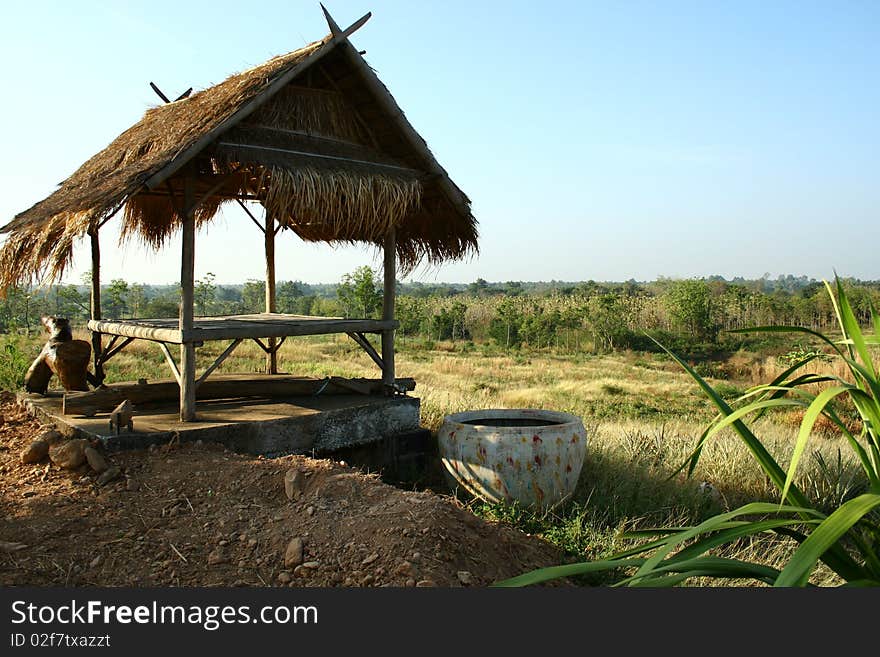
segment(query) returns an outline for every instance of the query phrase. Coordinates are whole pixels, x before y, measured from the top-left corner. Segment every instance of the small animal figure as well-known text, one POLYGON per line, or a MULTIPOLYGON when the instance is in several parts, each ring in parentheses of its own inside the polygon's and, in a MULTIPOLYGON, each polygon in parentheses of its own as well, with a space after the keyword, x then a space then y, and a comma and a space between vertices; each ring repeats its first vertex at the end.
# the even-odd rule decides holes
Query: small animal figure
POLYGON ((42 316, 41 322, 50 337, 38 356, 33 362, 25 376, 25 389, 29 392, 46 393, 52 374, 57 376, 66 391, 88 391, 88 367, 91 356, 91 345, 86 341, 73 339, 69 319, 53 316, 42 316))
POLYGON ((133 408, 130 400, 126 399, 117 406, 111 413, 109 422, 110 428, 117 435, 121 432, 121 428, 125 426, 129 432, 133 431, 133 422, 132 418, 133 412, 133 408))

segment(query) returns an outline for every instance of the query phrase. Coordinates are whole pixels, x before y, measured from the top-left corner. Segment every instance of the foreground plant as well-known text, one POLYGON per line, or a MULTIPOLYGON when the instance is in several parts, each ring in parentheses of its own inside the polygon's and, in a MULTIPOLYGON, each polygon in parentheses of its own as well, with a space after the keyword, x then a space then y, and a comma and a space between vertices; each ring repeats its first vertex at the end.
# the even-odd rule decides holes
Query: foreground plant
POLYGON ((693 527, 656 529, 629 533, 629 537, 654 537, 651 541, 603 560, 545 568, 499 582, 494 586, 524 586, 563 577, 608 571, 626 572, 613 586, 673 586, 695 577, 748 579, 776 586, 806 586, 820 561, 849 586, 880 586, 880 388, 880 379, 868 345, 878 345, 880 316, 871 308, 874 335, 863 335, 839 278, 833 287, 825 282, 843 338, 836 341, 821 333, 797 326, 759 327, 738 332, 801 332, 823 341, 848 368, 850 379, 805 372, 806 365, 822 355, 816 351, 797 361, 772 382, 752 388, 736 401, 740 406, 734 409, 682 359, 665 350, 690 374, 720 411, 700 437, 692 456, 678 469, 692 475, 706 441, 728 426, 738 434, 780 494, 780 503, 752 503, 713 517, 693 527), (824 415, 840 430, 865 474, 868 490, 839 504, 830 514, 821 512, 794 483, 797 468, 818 418, 824 415), (805 409, 787 471, 782 468, 742 420, 748 416, 760 417, 766 411, 782 407, 805 409), (711 555, 712 551, 744 539, 774 535, 795 541, 796 548, 782 569, 755 562, 711 555), (855 431, 841 418, 838 410, 848 404, 857 413, 859 429, 855 431), (820 383, 820 391, 814 394, 806 388, 820 383))

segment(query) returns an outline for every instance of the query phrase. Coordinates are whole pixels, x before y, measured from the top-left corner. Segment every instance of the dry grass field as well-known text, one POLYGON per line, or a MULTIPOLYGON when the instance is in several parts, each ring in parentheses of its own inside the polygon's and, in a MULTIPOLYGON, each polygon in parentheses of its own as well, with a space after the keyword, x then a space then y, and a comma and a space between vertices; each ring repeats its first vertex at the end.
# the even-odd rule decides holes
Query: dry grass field
MULTIPOLYGON (((574 413, 582 418, 589 434, 590 446, 576 494, 563 505, 539 516, 518 507, 493 506, 466 499, 472 511, 486 518, 507 522, 524 531, 548 539, 576 559, 601 558, 630 545, 621 534, 632 528, 691 524, 720 511, 751 501, 777 501, 779 495, 738 437, 724 431, 709 442, 692 477, 676 472, 689 456, 699 436, 714 415, 714 408, 689 376, 666 355, 624 352, 611 355, 562 356, 549 352, 509 353, 467 343, 435 343, 430 350, 422 342, 402 341, 397 359, 398 375, 416 379, 415 395, 421 399, 422 425, 435 431, 445 415, 458 411, 485 408, 546 408, 574 413)), ((822 508, 832 509, 864 484, 842 438, 819 426, 800 468, 799 485, 822 508)), ((378 377, 378 370, 369 358, 346 336, 290 338, 279 351, 279 371, 306 376, 378 377)), ((775 359, 737 353, 724 362, 714 364, 707 379, 723 396, 733 399, 757 381, 766 381, 784 368, 775 359)), ((111 360, 107 366, 108 382, 170 377, 159 347, 137 341, 111 360)), ((784 468, 801 418, 790 412, 763 418, 752 428, 784 468)), ((770 537, 741 543, 727 549, 725 556, 760 556, 762 561, 783 563, 792 546, 770 537)), ((257 345, 243 343, 220 369, 226 372, 259 372, 265 359, 257 345)), ((39 349, 40 338, 15 338, 15 345, 27 362, 39 349)), ((197 353, 206 364, 225 348, 225 343, 207 343, 197 353)), ((821 568, 813 578, 816 583, 836 583, 832 575, 821 568)))

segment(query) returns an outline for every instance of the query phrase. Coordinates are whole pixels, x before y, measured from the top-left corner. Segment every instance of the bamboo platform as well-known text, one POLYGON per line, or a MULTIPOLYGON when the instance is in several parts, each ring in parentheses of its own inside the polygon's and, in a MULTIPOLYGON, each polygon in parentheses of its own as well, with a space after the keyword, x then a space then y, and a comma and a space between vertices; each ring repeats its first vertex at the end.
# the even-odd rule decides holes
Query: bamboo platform
POLYGON ((352 319, 273 313, 201 317, 193 317, 193 329, 179 329, 179 319, 93 320, 88 321, 88 328, 97 333, 128 338, 136 338, 174 344, 184 344, 192 342, 234 339, 275 338, 306 335, 376 333, 397 328, 400 323, 394 320, 352 319))

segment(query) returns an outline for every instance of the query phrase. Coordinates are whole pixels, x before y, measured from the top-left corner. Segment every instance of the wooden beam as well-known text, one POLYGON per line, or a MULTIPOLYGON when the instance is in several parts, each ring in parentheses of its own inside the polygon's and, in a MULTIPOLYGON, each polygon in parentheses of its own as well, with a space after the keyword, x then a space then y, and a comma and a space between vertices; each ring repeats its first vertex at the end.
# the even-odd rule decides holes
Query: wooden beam
POLYGON ((107 362, 111 358, 122 350, 132 342, 135 339, 131 337, 126 338, 119 346, 114 349, 113 346, 119 336, 114 336, 113 340, 107 348, 102 354, 100 360, 102 364, 107 362))
POLYGON ((231 148, 240 148, 282 153, 299 157, 337 161, 353 164, 370 166, 407 172, 422 177, 425 172, 407 167, 395 165, 369 160, 364 160, 339 156, 335 156, 295 150, 233 142, 220 141, 217 146, 223 146, 231 148))
MULTIPOLYGON (((264 242, 266 267, 265 288, 265 313, 276 313, 276 287, 275 264, 275 240, 274 217, 266 210, 265 215, 264 242)), ((268 350, 266 354, 266 374, 277 374, 277 358, 276 341, 275 337, 268 337, 268 350)))
POLYGON ((174 376, 179 388, 181 384, 181 375, 177 364, 167 344, 161 341, 159 344, 165 356, 173 375, 174 376))
POLYGON ((236 199, 238 203, 246 213, 251 220, 261 231, 265 233, 265 229, 254 216, 241 199, 236 199))
POLYGON ((171 102, 167 96, 158 88, 158 86, 151 81, 150 86, 153 90, 166 104, 171 102))
POLYGON ((202 385, 210 374, 225 361, 225 360, 243 340, 240 338, 233 341, 217 358, 196 381, 196 390, 198 393, 198 388, 202 385))
MULTIPOLYGON (((332 376, 330 380, 278 375, 217 375, 203 382, 198 389, 197 398, 201 400, 210 399, 254 397, 252 396, 285 397, 312 396, 323 386, 322 394, 350 394, 354 389, 363 394, 381 395, 385 387, 380 379, 344 379, 332 376)), ((130 383, 119 383, 92 391, 66 393, 63 398, 62 411, 66 415, 95 411, 111 411, 126 398, 134 405, 161 402, 172 402, 177 399, 179 387, 176 381, 164 380, 146 384, 130 383)), ((401 378, 394 381, 398 390, 414 390, 417 383, 411 378, 401 378)))
MULTIPOLYGON (((185 214, 183 218, 182 237, 181 282, 181 301, 179 321, 179 329, 184 335, 193 329, 194 309, 195 222, 194 217, 195 198, 194 193, 194 170, 193 166, 186 176, 184 184, 184 202, 185 214)), ((196 366, 195 345, 191 341, 182 343, 180 349, 181 358, 180 373, 180 422, 187 422, 195 420, 195 370, 196 366)))
MULTIPOLYGON (((90 320, 100 320, 102 316, 101 303, 100 276, 100 254, 99 231, 97 226, 88 231, 91 247, 91 279, 90 320)), ((93 356, 94 377, 100 386, 105 377, 102 364, 102 337, 100 333, 92 331, 91 340, 93 356)))
POLYGON ((146 326, 120 322, 96 320, 92 320, 87 324, 90 330, 100 333, 112 335, 118 335, 160 342, 182 344, 182 332, 178 329, 163 328, 146 326))
POLYGON ((384 371, 385 366, 381 356, 377 353, 375 349, 363 333, 355 332, 350 332, 346 334, 353 340, 367 353, 380 369, 384 371))
MULTIPOLYGON (((393 322, 395 317, 396 285, 396 232, 393 226, 387 233, 384 244, 384 269, 383 308, 382 319, 386 322, 393 322)), ((394 328, 389 328, 382 331, 381 338, 383 380, 389 387, 393 387, 395 380, 394 328)))

